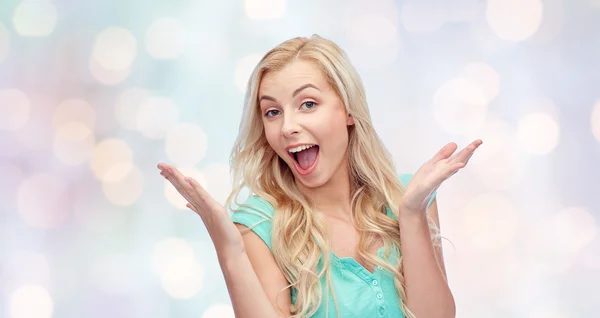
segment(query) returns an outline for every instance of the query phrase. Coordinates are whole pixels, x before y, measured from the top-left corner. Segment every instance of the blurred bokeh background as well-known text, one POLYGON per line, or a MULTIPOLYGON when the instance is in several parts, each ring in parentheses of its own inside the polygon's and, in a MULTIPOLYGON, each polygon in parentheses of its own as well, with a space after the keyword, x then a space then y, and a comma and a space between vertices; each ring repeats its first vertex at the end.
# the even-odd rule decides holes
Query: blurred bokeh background
POLYGON ((285 39, 317 33, 340 44, 362 75, 376 128, 394 156, 399 173, 411 173, 449 140, 464 146, 476 137, 485 140, 468 167, 440 187, 438 198, 449 280, 457 302, 458 317, 508 317, 551 318, 598 317, 600 272, 599 200, 600 194, 600 0, 436 0, 352 0, 140 1, 0 0, 0 316, 14 318, 172 317, 233 318, 229 298, 211 241, 200 220, 155 169, 159 161, 171 162, 198 179, 222 202, 230 189, 228 158, 240 120, 246 79, 260 56, 285 39))

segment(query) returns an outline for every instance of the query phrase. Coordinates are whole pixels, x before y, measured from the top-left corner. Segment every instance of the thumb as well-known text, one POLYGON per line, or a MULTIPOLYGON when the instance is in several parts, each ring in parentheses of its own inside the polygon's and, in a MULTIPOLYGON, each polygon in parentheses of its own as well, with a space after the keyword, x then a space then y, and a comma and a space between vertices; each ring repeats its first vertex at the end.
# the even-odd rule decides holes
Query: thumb
POLYGON ((440 160, 449 158, 456 150, 458 146, 457 145, 456 143, 452 142, 447 144, 443 147, 436 153, 432 159, 434 163, 440 160))
POLYGON ((198 212, 194 206, 190 203, 188 203, 187 202, 186 207, 192 210, 197 213, 198 213, 198 212))

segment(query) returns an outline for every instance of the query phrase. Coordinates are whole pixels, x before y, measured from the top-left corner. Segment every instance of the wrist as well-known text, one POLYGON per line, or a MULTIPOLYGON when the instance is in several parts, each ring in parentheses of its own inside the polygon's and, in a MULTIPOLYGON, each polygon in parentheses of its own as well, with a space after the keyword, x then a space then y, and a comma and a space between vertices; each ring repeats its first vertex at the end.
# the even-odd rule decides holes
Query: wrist
POLYGON ((248 256, 245 251, 237 251, 217 252, 218 261, 223 271, 239 268, 240 263, 244 261, 244 260, 248 260, 248 256))
POLYGON ((426 213, 426 209, 420 209, 416 208, 408 207, 402 204, 400 204, 399 209, 399 216, 400 218, 411 219, 416 219, 425 218, 426 213))

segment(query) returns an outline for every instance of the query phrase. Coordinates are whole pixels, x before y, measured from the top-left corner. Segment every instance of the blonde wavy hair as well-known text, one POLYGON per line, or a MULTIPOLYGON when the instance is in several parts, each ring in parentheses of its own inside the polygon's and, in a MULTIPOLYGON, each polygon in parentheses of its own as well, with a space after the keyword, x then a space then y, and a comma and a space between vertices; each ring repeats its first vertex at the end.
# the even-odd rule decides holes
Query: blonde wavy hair
MULTIPOLYGON (((387 261, 392 249, 401 249, 399 221, 386 215, 386 206, 397 216, 399 201, 405 191, 397 175, 391 154, 387 151, 373 127, 363 85, 357 72, 342 49, 333 42, 314 34, 311 38, 299 37, 285 41, 268 52, 260 61, 252 73, 248 83, 243 114, 238 136, 232 151, 230 160, 233 183, 233 189, 225 205, 235 213, 234 201, 237 206, 244 206, 236 200, 244 188, 271 204, 275 212, 272 218, 264 211, 260 215, 272 223, 272 252, 277 263, 290 284, 282 292, 294 287, 297 297, 291 308, 292 317, 305 317, 313 315, 319 308, 323 299, 321 279, 325 277, 327 297, 330 289, 337 309, 338 305, 330 277, 330 241, 326 233, 325 217, 313 210, 313 201, 301 193, 295 183, 292 171, 270 146, 266 139, 258 99, 258 92, 261 81, 265 74, 280 70, 290 62, 298 59, 312 62, 319 68, 354 120, 354 125, 349 127, 349 142, 348 146, 352 218, 361 236, 358 245, 358 253, 361 259, 371 265, 377 265, 393 274, 401 308, 407 317, 415 317, 406 306, 406 296, 401 256, 396 267, 387 261), (385 261, 369 250, 370 246, 383 240, 385 261), (322 268, 318 270, 318 261, 322 259, 322 268)), ((429 220, 432 235, 437 236, 437 227, 429 220)))

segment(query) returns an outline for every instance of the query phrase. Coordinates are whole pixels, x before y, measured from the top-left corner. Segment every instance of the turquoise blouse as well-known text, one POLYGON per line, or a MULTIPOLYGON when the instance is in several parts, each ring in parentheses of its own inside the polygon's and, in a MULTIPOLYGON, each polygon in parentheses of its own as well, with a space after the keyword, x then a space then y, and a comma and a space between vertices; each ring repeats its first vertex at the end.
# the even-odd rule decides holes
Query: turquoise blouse
MULTIPOLYGON (((332 268, 331 275, 332 282, 340 312, 340 317, 349 318, 358 318, 371 317, 390 318, 405 317, 399 305, 399 297, 394 284, 394 278, 392 273, 382 268, 376 267, 373 274, 351 257, 340 258, 331 251, 331 264, 332 268)), ((263 240, 268 247, 272 250, 271 237, 271 229, 272 225, 270 219, 264 219, 260 216, 247 211, 246 207, 241 207, 231 215, 233 222, 241 224, 250 228, 258 223, 252 230, 263 240)), ((310 317, 314 318, 337 317, 336 308, 330 293, 329 299, 328 314, 326 301, 327 297, 323 297, 323 301, 315 314, 310 317)), ((257 196, 253 196, 244 203, 250 206, 258 208, 258 213, 267 212, 271 218, 274 212, 272 205, 257 196)), ((389 260, 393 265, 397 264, 400 253, 397 247, 392 253, 389 260)), ((405 186, 413 175, 408 174, 400 175, 401 181, 405 186)), ((384 259, 383 248, 379 248, 378 252, 379 258, 384 259)), ((321 281, 324 293, 326 285, 325 277, 321 281)), ((295 293, 291 292, 291 301, 295 303, 295 293)), ((386 209, 389 216, 395 218, 390 210, 386 209)), ((430 205, 435 195, 435 193, 429 203, 430 205)), ((321 263, 317 266, 321 269, 321 263)))

